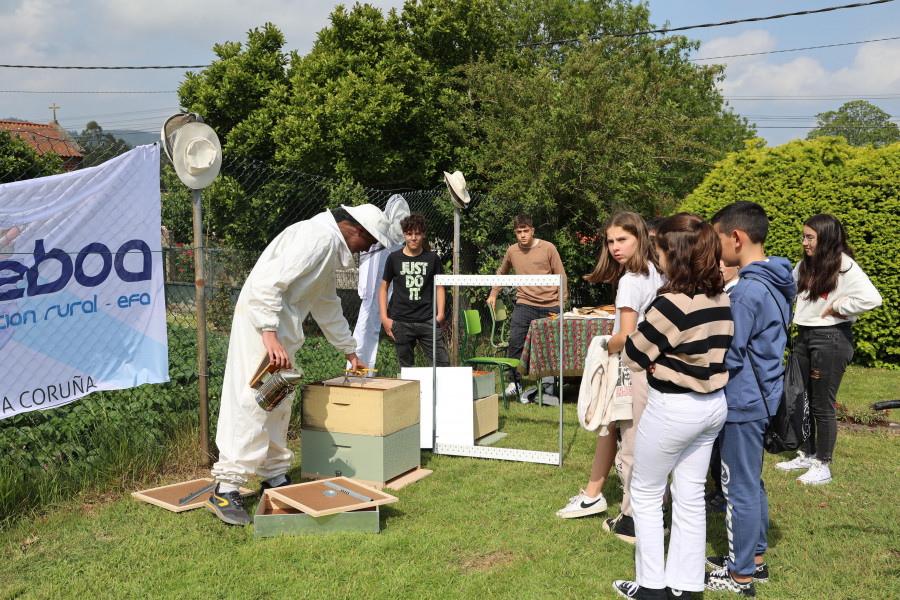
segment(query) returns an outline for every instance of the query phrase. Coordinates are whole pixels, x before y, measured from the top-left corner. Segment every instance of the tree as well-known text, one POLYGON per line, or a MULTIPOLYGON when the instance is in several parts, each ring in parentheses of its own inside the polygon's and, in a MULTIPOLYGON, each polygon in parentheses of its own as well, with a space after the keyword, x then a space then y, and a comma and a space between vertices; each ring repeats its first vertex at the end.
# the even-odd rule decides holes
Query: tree
POLYGON ((293 59, 288 73, 290 83, 285 96, 273 95, 268 98, 269 115, 279 115, 272 128, 278 162, 300 170, 375 186, 420 186, 428 182, 426 173, 433 173, 431 133, 442 121, 439 103, 440 83, 431 64, 413 51, 408 41, 408 33, 394 10, 385 17, 377 8, 357 4, 350 11, 338 6, 331 16, 332 27, 323 30, 309 55, 293 59))
POLYGON ((807 141, 825 136, 838 137, 844 137, 850 145, 857 146, 871 145, 877 148, 900 142, 900 127, 895 123, 891 121, 891 116, 876 106, 864 100, 858 100, 845 103, 836 111, 828 111, 817 115, 818 125, 807 134, 807 141))
MULTIPOLYGON (((189 75, 178 91, 184 108, 200 113, 221 136, 227 159, 250 158, 369 187, 430 188, 440 184, 440 171, 462 169, 477 190, 497 197, 497 202, 531 205, 559 229, 560 238, 574 230, 592 233, 612 208, 628 205, 648 215, 686 194, 713 164, 753 134, 745 122, 727 109, 716 86, 723 68, 693 65, 687 55, 697 45, 680 36, 657 42, 642 36, 592 42, 586 36, 623 33, 652 28, 647 7, 622 0, 408 0, 402 10, 385 13, 369 5, 337 6, 309 54, 285 53, 283 37, 272 24, 250 31, 246 45, 230 42, 214 47, 218 58, 207 70, 189 75), (527 44, 579 37, 575 43, 523 46, 527 44)), ((299 193, 287 198, 283 189, 259 201, 261 186, 248 178, 240 185, 247 198, 233 195, 215 230, 227 231, 225 220, 241 221, 240 211, 269 202, 305 202, 310 198, 299 193)), ((593 254, 573 246, 572 255, 593 254)))
POLYGON ((286 68, 290 57, 283 51, 284 36, 273 24, 267 23, 260 29, 254 28, 249 31, 246 45, 236 42, 227 42, 213 46, 218 59, 200 73, 186 72, 185 80, 179 87, 179 98, 182 106, 201 115, 216 131, 226 153, 266 160, 273 159, 276 151, 269 131, 273 124, 263 109, 264 101, 271 95, 283 97, 288 82, 286 68), (248 120, 252 121, 252 126, 244 126, 233 136, 231 130, 248 120))
POLYGON ((130 145, 121 138, 116 139, 114 135, 104 132, 102 127, 95 121, 89 121, 80 135, 75 139, 84 151, 85 158, 83 162, 83 166, 94 166, 102 163, 131 149, 130 145))
POLYGON ((539 230, 558 245, 565 265, 576 274, 588 272, 597 250, 582 244, 613 211, 629 209, 648 217, 671 211, 679 200, 699 184, 713 163, 742 146, 741 137, 747 133, 746 123, 726 110, 714 85, 721 69, 690 65, 685 54, 691 44, 683 37, 657 40, 647 38, 609 39, 589 43, 585 38, 557 65, 551 57, 543 57, 527 72, 510 70, 502 61, 480 62, 467 66, 465 76, 472 98, 458 127, 469 135, 463 158, 471 186, 493 196, 473 209, 484 229, 466 228, 473 244, 483 246, 490 237, 480 233, 508 226, 510 202, 535 218, 539 230))
POLYGON ((8 132, 0 131, 0 183, 6 183, 61 173, 63 161, 59 156, 51 152, 41 155, 24 140, 16 136, 10 136, 8 132))

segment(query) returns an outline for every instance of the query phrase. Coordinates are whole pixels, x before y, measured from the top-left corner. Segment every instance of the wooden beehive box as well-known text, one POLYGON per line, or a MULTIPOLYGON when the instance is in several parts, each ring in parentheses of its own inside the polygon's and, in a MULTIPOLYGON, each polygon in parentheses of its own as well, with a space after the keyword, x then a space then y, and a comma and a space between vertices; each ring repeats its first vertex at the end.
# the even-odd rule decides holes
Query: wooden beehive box
POLYGON ((420 423, 420 405, 419 382, 384 378, 367 378, 363 384, 358 377, 351 378, 348 384, 344 385, 342 377, 302 386, 302 429, 371 436, 387 436, 420 423))
POLYGON ((473 371, 473 400, 481 399, 496 393, 495 382, 495 373, 491 372, 473 371))
POLYGON ((313 477, 319 475, 334 476, 339 470, 343 476, 373 482, 386 482, 410 470, 420 466, 420 444, 419 423, 410 426, 385 436, 364 435, 311 429, 301 429, 301 469, 304 477, 313 477))
POLYGON ((395 497, 346 477, 336 477, 324 480, 303 483, 265 490, 254 517, 254 536, 261 537, 342 531, 376 533, 380 532, 379 505, 399 501, 395 497))
POLYGON ((497 393, 493 395, 474 401, 473 406, 474 432, 474 437, 476 440, 496 431, 499 426, 499 397, 497 393))
POLYGON ((293 536, 337 532, 380 533, 380 512, 377 506, 319 517, 315 517, 271 497, 264 493, 254 514, 254 537, 293 536))

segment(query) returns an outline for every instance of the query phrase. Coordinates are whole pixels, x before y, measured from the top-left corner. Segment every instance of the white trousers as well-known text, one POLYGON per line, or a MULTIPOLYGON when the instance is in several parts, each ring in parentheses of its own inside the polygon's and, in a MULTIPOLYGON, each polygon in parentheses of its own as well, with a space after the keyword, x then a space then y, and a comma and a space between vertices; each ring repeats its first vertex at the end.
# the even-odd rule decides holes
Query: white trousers
MULTIPOLYGON (((271 412, 264 411, 255 401, 256 390, 249 387, 249 381, 266 352, 261 335, 245 315, 246 305, 238 302, 231 332, 215 441, 219 451, 219 459, 212 468, 211 474, 217 481, 239 486, 244 485, 255 473, 265 480, 288 473, 294 454, 287 447, 287 436, 293 398, 289 397, 271 412)), ((295 356, 297 348, 286 348, 290 356, 295 356)))
POLYGON ((636 538, 636 582, 643 587, 659 589, 668 586, 676 589, 698 592, 704 589, 706 522, 704 487, 713 443, 726 418, 727 407, 723 390, 709 394, 690 393, 670 394, 660 392, 650 387, 647 406, 641 418, 636 436, 633 472, 631 482, 631 497, 636 538), (673 501, 672 527, 667 560, 665 556, 663 524, 663 498, 670 472, 672 476, 671 490, 673 501))
MULTIPOLYGON (((353 333, 357 346, 357 357, 369 368, 374 370, 377 356, 380 333, 382 326, 380 315, 380 308, 377 295, 362 299, 358 318, 353 333)), ((350 368, 349 360, 344 368, 350 368)), ((375 376, 371 372, 368 376, 375 376)))

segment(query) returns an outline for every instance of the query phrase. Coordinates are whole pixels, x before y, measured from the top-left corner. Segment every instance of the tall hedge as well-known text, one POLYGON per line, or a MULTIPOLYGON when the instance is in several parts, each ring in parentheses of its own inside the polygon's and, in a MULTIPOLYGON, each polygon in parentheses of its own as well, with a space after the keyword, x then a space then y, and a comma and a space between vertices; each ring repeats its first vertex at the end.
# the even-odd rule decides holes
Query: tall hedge
POLYGON ((900 143, 879 149, 849 146, 843 138, 820 138, 812 141, 794 141, 774 148, 764 147, 762 140, 751 140, 744 151, 730 154, 711 171, 701 185, 682 202, 681 209, 709 218, 722 207, 734 201, 749 200, 761 204, 769 215, 771 224, 766 246, 767 254, 788 257, 794 265, 803 256, 800 241, 803 221, 819 212, 834 214, 844 225, 859 263, 884 298, 883 306, 862 316, 854 327, 856 346, 855 362, 871 366, 900 368, 900 217, 900 143))

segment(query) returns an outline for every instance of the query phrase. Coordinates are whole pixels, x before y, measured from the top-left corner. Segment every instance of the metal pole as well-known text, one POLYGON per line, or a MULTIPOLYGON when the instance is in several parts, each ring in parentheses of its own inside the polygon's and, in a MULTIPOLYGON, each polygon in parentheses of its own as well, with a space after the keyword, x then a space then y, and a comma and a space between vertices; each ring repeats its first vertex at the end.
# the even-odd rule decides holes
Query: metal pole
MULTIPOLYGON (((458 286, 453 288, 452 342, 451 349, 451 364, 455 365, 459 365, 459 297, 460 288, 458 286)), ((460 209, 455 207, 454 210, 454 231, 453 254, 453 274, 458 276, 459 272, 460 225, 460 209)))
POLYGON ((209 450, 209 442, 210 436, 209 425, 208 384, 208 362, 206 316, 205 291, 205 272, 202 227, 202 215, 201 190, 192 190, 193 212, 193 226, 195 257, 196 320, 197 325, 198 358, 200 437, 200 453, 202 467, 212 467, 212 457, 209 450))
MULTIPOLYGON (((565 284, 563 279, 565 275, 559 275, 559 315, 557 319, 560 327, 559 342, 559 364, 560 370, 558 390, 559 406, 559 459, 558 466, 562 468, 563 462, 563 398, 564 376, 564 342, 564 325, 565 321, 564 314, 564 309, 563 288, 565 284)), ((543 384, 539 379, 539 385, 543 384)))

